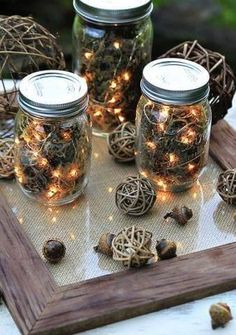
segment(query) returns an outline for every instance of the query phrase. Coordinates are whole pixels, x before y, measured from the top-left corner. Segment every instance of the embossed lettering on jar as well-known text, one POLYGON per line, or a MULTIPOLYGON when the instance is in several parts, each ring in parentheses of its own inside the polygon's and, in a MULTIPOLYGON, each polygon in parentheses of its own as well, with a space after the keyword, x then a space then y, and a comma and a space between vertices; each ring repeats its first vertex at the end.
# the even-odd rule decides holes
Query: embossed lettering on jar
POLYGON ((136 120, 137 130, 137 156, 136 156, 139 172, 154 182, 158 189, 165 191, 182 191, 192 186, 198 178, 207 162, 209 147, 209 141, 211 125, 211 110, 208 102, 209 88, 209 74, 203 67, 193 62, 179 59, 171 59, 167 58, 152 62, 146 66, 143 72, 143 78, 141 82, 141 87, 143 92, 137 108, 137 116, 136 120))
POLYGON ((74 0, 74 6, 77 14, 75 18, 73 29, 73 67, 75 72, 83 76, 86 80, 88 84, 90 97, 89 112, 92 119, 94 133, 98 135, 103 135, 108 133, 114 129, 120 124, 125 121, 129 121, 134 122, 135 118, 136 107, 140 96, 140 88, 139 83, 141 79, 143 67, 151 60, 152 42, 152 26, 150 16, 153 6, 151 0, 130 0, 126 1, 106 0, 74 0))
POLYGON ((86 112, 88 103, 87 90, 87 86, 85 80, 74 74, 68 72, 50 70, 52 71, 42 71, 34 73, 24 78, 20 84, 19 95, 19 103, 20 109, 16 117, 15 146, 15 172, 17 181, 24 193, 30 197, 37 200, 46 205, 61 205, 71 202, 81 194, 88 182, 88 177, 90 168, 91 152, 91 125, 86 112))

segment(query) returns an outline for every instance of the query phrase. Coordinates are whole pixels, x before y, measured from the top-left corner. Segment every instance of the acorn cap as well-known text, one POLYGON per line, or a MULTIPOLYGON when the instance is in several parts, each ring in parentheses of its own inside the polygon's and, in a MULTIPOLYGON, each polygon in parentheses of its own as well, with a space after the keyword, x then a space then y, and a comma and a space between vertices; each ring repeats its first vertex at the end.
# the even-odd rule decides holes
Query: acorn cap
POLYGON ((105 233, 103 234, 102 234, 99 240, 98 245, 94 247, 94 250, 103 254, 111 257, 113 255, 112 246, 112 242, 116 235, 111 233, 105 233))

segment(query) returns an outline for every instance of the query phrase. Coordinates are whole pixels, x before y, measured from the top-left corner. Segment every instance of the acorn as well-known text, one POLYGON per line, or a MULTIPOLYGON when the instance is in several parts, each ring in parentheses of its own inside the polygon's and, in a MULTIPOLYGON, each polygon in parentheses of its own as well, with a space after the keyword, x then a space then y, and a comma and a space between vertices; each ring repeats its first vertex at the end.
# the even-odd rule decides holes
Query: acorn
POLYGON ((164 217, 165 221, 167 218, 171 218, 174 219, 177 223, 181 225, 185 225, 193 216, 193 211, 189 208, 185 206, 183 206, 179 208, 175 207, 172 211, 172 212, 166 214, 164 217))
POLYGON ((215 329, 219 327, 224 327, 229 321, 233 319, 230 308, 226 303, 222 303, 221 302, 211 305, 209 312, 211 317, 212 324, 212 328, 215 329))
POLYGON ((175 242, 164 239, 159 240, 161 241, 157 241, 156 248, 156 249, 159 259, 164 260, 173 258, 177 256, 176 254, 177 248, 176 244, 175 242))
POLYGON ((112 248, 112 242, 116 235, 111 233, 104 233, 100 238, 97 246, 94 247, 94 250, 110 257, 112 257, 113 253, 112 248))
POLYGON ((47 241, 46 241, 43 247, 43 254, 47 261, 48 261, 53 264, 55 264, 62 260, 64 258, 66 250, 66 248, 63 242, 58 239, 51 239, 47 241))

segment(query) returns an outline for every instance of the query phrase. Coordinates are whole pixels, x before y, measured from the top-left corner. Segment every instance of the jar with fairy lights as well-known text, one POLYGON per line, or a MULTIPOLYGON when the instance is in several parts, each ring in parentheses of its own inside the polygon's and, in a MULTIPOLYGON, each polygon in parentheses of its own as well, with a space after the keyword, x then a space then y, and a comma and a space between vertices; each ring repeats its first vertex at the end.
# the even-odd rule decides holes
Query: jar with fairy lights
POLYGON ((143 78, 141 82, 142 95, 137 108, 136 127, 137 125, 137 154, 136 158, 138 167, 140 173, 153 181, 159 190, 176 192, 185 190, 189 188, 196 182, 207 162, 209 149, 209 141, 211 125, 211 110, 208 102, 209 88, 209 74, 203 67, 193 62, 181 59, 169 58, 165 58, 149 63, 144 69, 143 74, 143 78))
POLYGON ((44 204, 53 206, 62 205, 71 202, 82 193, 88 182, 91 157, 91 123, 86 113, 88 102, 87 85, 84 79, 74 74, 63 71, 50 70, 37 72, 27 76, 21 81, 19 89, 19 110, 16 117, 15 136, 15 172, 17 181, 24 193, 30 197, 39 201, 44 204))
POLYGON ((152 44, 153 36, 152 25, 150 17, 153 7, 152 0, 131 0, 125 1, 109 0, 74 0, 74 6, 76 13, 73 28, 73 68, 75 73, 79 74, 85 78, 88 84, 90 99, 88 111, 91 117, 93 126, 93 132, 97 135, 103 136, 115 129, 118 125, 126 121, 135 122, 136 107, 141 93, 139 84, 142 76, 142 71, 145 65, 151 61, 152 44))

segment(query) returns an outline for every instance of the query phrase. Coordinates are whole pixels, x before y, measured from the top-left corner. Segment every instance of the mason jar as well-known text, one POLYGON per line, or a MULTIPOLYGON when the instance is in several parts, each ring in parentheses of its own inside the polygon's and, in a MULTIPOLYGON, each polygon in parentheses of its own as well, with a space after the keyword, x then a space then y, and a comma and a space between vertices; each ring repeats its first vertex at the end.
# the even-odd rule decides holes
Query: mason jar
POLYGON ((209 88, 209 74, 202 66, 190 61, 174 58, 165 58, 151 62, 145 67, 143 73, 143 78, 141 82, 142 95, 137 108, 136 127, 137 125, 137 165, 140 173, 153 181, 159 190, 176 192, 185 190, 191 187, 197 180, 207 162, 209 147, 209 141, 211 125, 211 110, 208 102, 209 88))
POLYGON ((19 110, 16 117, 15 136, 15 171, 16 179, 23 192, 31 198, 35 199, 46 205, 62 205, 71 202, 82 193, 88 182, 91 157, 91 124, 86 113, 88 103, 87 88, 85 80, 74 74, 68 72, 51 70, 37 72, 27 76, 21 81, 19 89, 19 110))
POLYGON ((130 121, 134 123, 135 119, 136 107, 141 93, 139 84, 142 76, 142 71, 145 65, 150 62, 151 58, 153 34, 152 29, 152 25, 150 17, 153 7, 151 0, 131 0, 125 1, 109 0, 74 0, 74 7, 77 14, 74 21, 73 30, 73 71, 85 78, 88 84, 90 99, 88 112, 91 116, 93 127, 93 132, 97 135, 105 135, 110 132, 124 121, 130 121))

